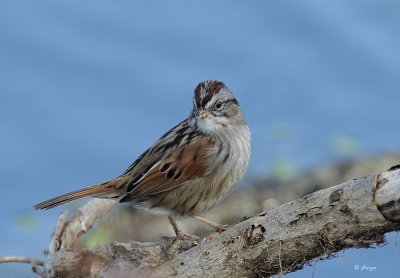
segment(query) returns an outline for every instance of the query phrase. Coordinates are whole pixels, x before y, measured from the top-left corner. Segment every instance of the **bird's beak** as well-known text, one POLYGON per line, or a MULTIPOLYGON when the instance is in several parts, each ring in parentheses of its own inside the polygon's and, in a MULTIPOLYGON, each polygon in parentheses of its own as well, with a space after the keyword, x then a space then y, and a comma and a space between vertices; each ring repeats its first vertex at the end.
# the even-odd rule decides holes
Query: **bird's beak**
POLYGON ((197 116, 197 120, 202 120, 206 118, 212 114, 208 111, 206 110, 205 109, 202 113, 197 116))

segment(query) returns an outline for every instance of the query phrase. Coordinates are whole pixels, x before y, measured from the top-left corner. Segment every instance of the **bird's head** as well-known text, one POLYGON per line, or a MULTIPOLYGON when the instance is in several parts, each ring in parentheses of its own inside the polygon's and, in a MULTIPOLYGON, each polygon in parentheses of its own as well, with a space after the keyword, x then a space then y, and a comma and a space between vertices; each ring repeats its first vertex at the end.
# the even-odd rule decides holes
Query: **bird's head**
POLYGON ((213 80, 210 80, 199 83, 194 92, 193 105, 193 109, 189 121, 196 125, 199 130, 207 133, 230 127, 233 125, 241 125, 246 124, 238 102, 229 89, 225 85, 223 82, 213 80))

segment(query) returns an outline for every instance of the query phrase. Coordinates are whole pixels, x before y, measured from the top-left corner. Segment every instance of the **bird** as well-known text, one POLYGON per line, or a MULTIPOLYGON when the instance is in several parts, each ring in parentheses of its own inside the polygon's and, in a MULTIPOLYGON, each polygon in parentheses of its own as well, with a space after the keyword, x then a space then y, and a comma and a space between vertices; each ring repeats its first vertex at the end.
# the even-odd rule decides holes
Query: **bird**
POLYGON ((248 167, 251 153, 251 133, 238 101, 230 90, 223 82, 215 80, 206 80, 198 84, 194 90, 193 107, 188 117, 172 128, 163 135, 149 148, 134 161, 122 174, 111 180, 55 197, 35 205, 34 209, 49 209, 65 203, 86 197, 105 198, 117 200, 121 203, 130 203, 133 207, 146 210, 155 214, 166 215, 173 228, 177 239, 197 241, 199 237, 187 234, 180 230, 176 221, 176 217, 190 216, 210 226, 217 233, 223 232, 227 227, 199 215, 209 210, 229 192, 243 177, 248 167))

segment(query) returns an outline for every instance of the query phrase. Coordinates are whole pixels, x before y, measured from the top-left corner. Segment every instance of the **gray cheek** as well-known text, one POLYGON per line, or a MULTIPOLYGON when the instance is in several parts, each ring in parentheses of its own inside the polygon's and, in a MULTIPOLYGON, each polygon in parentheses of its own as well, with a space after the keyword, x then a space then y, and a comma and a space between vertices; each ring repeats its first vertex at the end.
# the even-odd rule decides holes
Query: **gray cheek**
POLYGON ((224 112, 224 116, 229 118, 233 117, 237 115, 239 111, 237 107, 236 106, 232 106, 230 107, 225 111, 224 112))

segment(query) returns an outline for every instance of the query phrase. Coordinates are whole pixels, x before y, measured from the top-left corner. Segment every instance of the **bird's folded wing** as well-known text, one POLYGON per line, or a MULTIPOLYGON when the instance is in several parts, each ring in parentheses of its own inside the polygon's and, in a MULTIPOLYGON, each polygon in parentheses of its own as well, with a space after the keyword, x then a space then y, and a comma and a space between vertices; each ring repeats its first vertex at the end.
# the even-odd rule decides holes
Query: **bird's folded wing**
MULTIPOLYGON (((180 144, 174 148, 172 150, 169 154, 163 157, 144 173, 143 172, 139 179, 129 186, 129 193, 120 200, 120 202, 126 202, 135 199, 153 195, 170 190, 179 186, 184 186, 186 182, 201 177, 210 173, 211 169, 210 165, 207 165, 207 156, 215 143, 211 138, 197 135, 193 137, 185 144, 180 144)), ((185 143, 185 140, 180 141, 185 143)))

